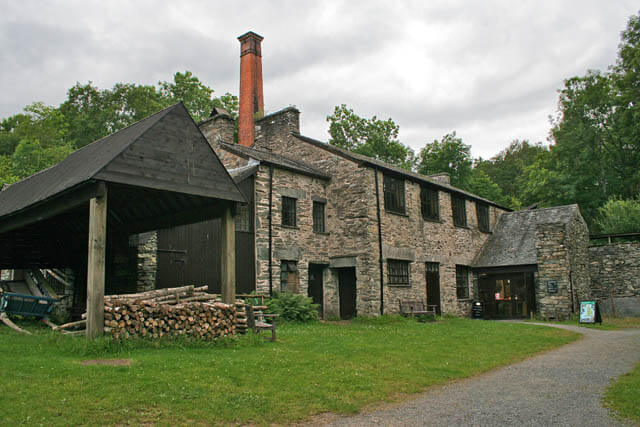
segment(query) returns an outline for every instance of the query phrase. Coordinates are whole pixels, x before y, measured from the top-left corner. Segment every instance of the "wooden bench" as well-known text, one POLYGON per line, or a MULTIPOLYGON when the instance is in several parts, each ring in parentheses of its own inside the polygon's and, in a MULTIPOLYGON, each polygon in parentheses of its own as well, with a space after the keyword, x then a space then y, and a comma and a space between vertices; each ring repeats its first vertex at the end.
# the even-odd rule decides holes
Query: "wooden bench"
POLYGON ((276 320, 277 314, 266 314, 262 311, 268 307, 264 306, 253 306, 246 303, 245 307, 247 318, 247 326, 258 334, 262 331, 267 330, 271 331, 271 341, 276 341, 276 320), (266 321, 270 319, 270 323, 266 321))
POLYGON ((415 299, 411 300, 399 300, 400 313, 405 316, 428 315, 436 315, 436 305, 427 305, 425 301, 421 299, 415 299))

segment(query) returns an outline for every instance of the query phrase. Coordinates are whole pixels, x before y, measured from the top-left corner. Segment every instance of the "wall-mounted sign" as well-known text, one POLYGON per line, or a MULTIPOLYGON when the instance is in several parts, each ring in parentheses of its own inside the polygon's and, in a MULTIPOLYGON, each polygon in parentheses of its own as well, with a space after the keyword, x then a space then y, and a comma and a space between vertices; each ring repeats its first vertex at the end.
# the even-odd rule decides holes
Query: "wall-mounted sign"
POLYGON ((582 301, 580 304, 580 316, 579 323, 598 323, 602 324, 602 320, 600 314, 598 304, 594 301, 582 301))
POLYGON ((557 280, 548 280, 547 283, 547 292, 550 294, 559 292, 558 291, 558 284, 557 280))

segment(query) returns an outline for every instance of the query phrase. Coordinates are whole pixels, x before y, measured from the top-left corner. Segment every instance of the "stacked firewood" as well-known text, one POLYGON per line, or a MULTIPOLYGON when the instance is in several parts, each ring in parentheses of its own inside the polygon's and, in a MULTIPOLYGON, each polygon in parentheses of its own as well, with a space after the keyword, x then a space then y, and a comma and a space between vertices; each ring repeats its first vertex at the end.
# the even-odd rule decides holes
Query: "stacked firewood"
MULTIPOLYGON (((238 301, 233 305, 223 304, 219 295, 206 293, 206 287, 183 286, 185 287, 162 289, 142 293, 105 296, 104 318, 105 322, 105 332, 117 339, 137 336, 157 338, 165 336, 187 335, 205 340, 212 340, 237 333, 244 333, 247 329, 247 321, 243 301, 238 301)), ((73 326, 84 326, 81 322, 74 322, 73 326)))

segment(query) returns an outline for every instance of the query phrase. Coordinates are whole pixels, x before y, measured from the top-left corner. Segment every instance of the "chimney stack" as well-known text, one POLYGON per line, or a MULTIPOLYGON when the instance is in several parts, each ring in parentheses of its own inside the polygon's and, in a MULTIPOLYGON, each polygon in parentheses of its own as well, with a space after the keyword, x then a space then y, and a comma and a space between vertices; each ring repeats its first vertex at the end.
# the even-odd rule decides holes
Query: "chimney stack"
POLYGON ((245 146, 249 146, 253 145, 255 138, 255 127, 254 118, 260 118, 264 116, 264 106, 262 77, 261 44, 263 37, 251 31, 237 37, 241 44, 240 85, 238 131, 238 143, 245 146))

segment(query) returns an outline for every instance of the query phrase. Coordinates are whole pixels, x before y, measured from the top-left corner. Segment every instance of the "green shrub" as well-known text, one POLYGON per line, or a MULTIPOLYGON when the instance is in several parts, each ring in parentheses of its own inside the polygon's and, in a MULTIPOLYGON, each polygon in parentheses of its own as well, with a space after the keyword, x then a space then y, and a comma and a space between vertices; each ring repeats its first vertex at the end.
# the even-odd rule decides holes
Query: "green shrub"
POLYGON ((274 293, 273 297, 266 301, 267 309, 268 313, 279 315, 279 320, 297 322, 306 322, 315 321, 319 319, 318 304, 313 304, 311 298, 299 294, 287 293, 274 293))

